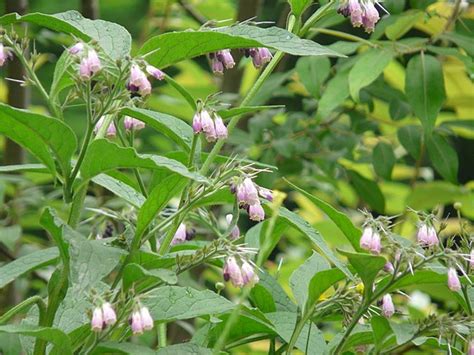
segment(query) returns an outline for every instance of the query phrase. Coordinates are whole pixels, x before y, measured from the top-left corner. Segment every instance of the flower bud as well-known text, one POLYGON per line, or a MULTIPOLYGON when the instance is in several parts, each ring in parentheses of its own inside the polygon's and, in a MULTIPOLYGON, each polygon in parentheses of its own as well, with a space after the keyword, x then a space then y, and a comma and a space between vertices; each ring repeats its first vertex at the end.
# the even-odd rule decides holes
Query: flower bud
POLYGON ((175 245, 180 244, 186 241, 186 225, 183 223, 181 223, 176 232, 171 243, 171 245, 175 245))
POLYGON ((419 229, 417 235, 417 239, 418 243, 422 246, 428 247, 432 247, 438 245, 439 241, 435 230, 434 227, 430 226, 426 223, 423 223, 419 229))
POLYGON ((156 79, 159 80, 163 80, 165 77, 165 73, 163 72, 159 69, 151 65, 147 65, 145 69, 146 69, 147 73, 152 76, 156 79))
POLYGON ((258 192, 256 186, 250 178, 245 178, 242 183, 237 185, 237 199, 240 205, 253 205, 259 203, 258 192))
POLYGON ((354 27, 359 27, 363 24, 362 17, 363 12, 359 0, 349 0, 348 9, 351 18, 351 22, 354 27))
POLYGON ((235 62, 229 49, 225 49, 218 52, 217 51, 216 57, 223 65, 225 68, 226 69, 230 69, 234 67, 235 66, 235 62))
POLYGON ((68 50, 70 54, 75 55, 81 53, 84 49, 84 43, 80 42, 75 43, 73 46, 68 49, 70 50, 68 50))
POLYGON ((131 316, 130 321, 131 328, 132 332, 134 335, 141 334, 143 333, 143 325, 141 315, 139 311, 134 311, 131 316))
POLYGON ((134 92, 138 92, 140 95, 145 96, 151 94, 151 84, 145 74, 137 64, 133 64, 130 71, 130 76, 129 81, 127 85, 130 91, 134 92))
POLYGON ((125 116, 124 121, 124 126, 127 131, 133 131, 131 130, 137 131, 142 129, 145 128, 145 123, 139 120, 129 116, 125 116))
POLYGON ((395 310, 391 295, 389 294, 387 294, 383 296, 382 303, 382 313, 384 317, 389 318, 395 313, 395 310))
POLYGON ((448 286, 450 290, 456 292, 460 290, 461 290, 461 284, 458 276, 456 270, 452 267, 451 266, 448 270, 448 286))
POLYGON ((254 284, 258 282, 259 278, 254 269, 247 261, 243 261, 241 269, 243 283, 246 285, 249 284, 254 284))
MULTIPOLYGON (((230 235, 230 239, 233 240, 237 239, 240 235, 240 231, 238 226, 236 225, 235 225, 232 230, 230 235)), ((226 216, 226 220, 229 226, 231 225, 233 219, 233 215, 231 214, 227 214, 226 216)))
POLYGON ((364 4, 364 10, 362 16, 362 23, 364 27, 366 32, 369 33, 373 32, 375 25, 378 21, 380 18, 379 14, 376 8, 375 7, 373 2, 369 1, 364 4))
POLYGON ((380 254, 382 248, 380 235, 376 232, 374 232, 372 236, 372 239, 369 250, 374 254, 380 254))
POLYGON ((224 66, 223 63, 218 60, 217 57, 215 57, 211 59, 211 68, 213 73, 219 75, 223 75, 224 70, 224 66))
POLYGON ((219 115, 215 114, 214 115, 214 119, 215 129, 216 135, 218 139, 226 139, 228 136, 228 132, 226 127, 222 119, 219 115))
POLYGON ((214 120, 211 117, 208 111, 202 109, 201 114, 201 118, 202 130, 205 134, 207 142, 212 142, 216 140, 217 138, 217 134, 215 128, 214 120))
POLYGON ((140 315, 141 319, 142 327, 144 330, 150 330, 153 328, 154 324, 153 318, 151 316, 149 311, 147 307, 141 307, 140 310, 140 315))
POLYGON ((360 247, 363 249, 369 250, 371 245, 372 239, 373 231, 371 227, 366 227, 365 229, 364 227, 363 233, 360 240, 360 247))
POLYGON ((273 201, 273 194, 272 190, 267 189, 262 187, 258 187, 258 192, 261 197, 271 202, 273 201))
POLYGON ((248 214, 249 212, 249 218, 254 221, 262 221, 265 217, 265 213, 260 203, 259 202, 257 203, 249 206, 248 214))
POLYGON ((267 48, 263 47, 262 48, 258 48, 258 50, 262 64, 263 65, 270 62, 273 57, 271 53, 267 48))
POLYGON ((110 303, 107 302, 102 305, 103 320, 106 325, 111 325, 115 324, 117 320, 116 315, 116 314, 110 303))
POLYGON ((241 270, 235 258, 236 257, 230 256, 232 257, 228 257, 225 263, 223 271, 223 276, 225 281, 231 281, 234 286, 237 287, 241 287, 244 285, 241 270))
MULTIPOLYGON (((111 122, 108 127, 106 132, 106 136, 109 137, 115 137, 116 133, 116 128, 114 123, 112 122, 111 122)), ((106 116, 102 116, 98 121, 95 127, 94 128, 94 132, 96 135, 104 123, 105 117, 106 116)))
POLYGON ((394 267, 392 263, 391 262, 387 262, 384 266, 384 270, 385 272, 393 274, 394 271, 394 267))
POLYGON ((200 112, 196 112, 193 118, 193 122, 192 125, 194 133, 200 133, 202 130, 202 125, 201 114, 200 112))
POLYGON ((474 340, 471 340, 469 345, 468 352, 467 354, 470 355, 474 355, 474 340))
POLYGON ((91 327, 92 331, 98 332, 102 331, 104 325, 103 312, 101 308, 97 307, 93 310, 93 313, 91 321, 91 327))
POLYGON ((79 73, 82 79, 89 79, 101 69, 101 63, 96 51, 92 49, 89 49, 87 54, 86 56, 82 58, 79 69, 79 73))
POLYGON ((11 59, 13 57, 12 53, 10 49, 6 47, 4 47, 3 43, 0 42, 0 67, 1 67, 5 64, 7 60, 11 59))

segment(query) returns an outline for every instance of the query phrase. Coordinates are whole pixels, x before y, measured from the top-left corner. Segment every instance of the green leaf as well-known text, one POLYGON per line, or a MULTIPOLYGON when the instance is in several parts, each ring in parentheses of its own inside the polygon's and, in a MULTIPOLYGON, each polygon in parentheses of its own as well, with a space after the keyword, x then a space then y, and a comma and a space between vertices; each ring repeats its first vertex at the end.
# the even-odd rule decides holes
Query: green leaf
POLYGON ((27 149, 45 164, 53 174, 56 170, 52 155, 58 160, 64 175, 68 175, 70 168, 70 160, 77 147, 77 142, 76 137, 71 129, 60 120, 23 110, 14 108, 0 103, 0 134, 1 132, 27 149))
POLYGON ((323 84, 329 75, 330 74, 331 64, 329 59, 325 57, 301 57, 297 62, 296 67, 296 71, 298 74, 300 80, 303 84, 308 92, 314 97, 319 98, 323 84))
POLYGON ((16 250, 16 245, 17 243, 20 239, 22 235, 22 229, 20 225, 11 225, 13 226, 1 227, 0 228, 0 243, 3 243, 7 248, 10 252, 14 253, 16 250))
POLYGON ((386 27, 385 31, 386 37, 392 41, 395 41, 400 38, 404 35, 419 21, 423 18, 424 12, 417 10, 409 10, 400 15, 397 15, 397 18, 395 22, 386 27))
POLYGON ((290 225, 297 229, 312 241, 316 245, 318 250, 330 260, 331 262, 348 276, 351 278, 353 278, 352 274, 347 268, 337 257, 327 245, 318 231, 315 230, 310 224, 295 213, 283 207, 279 211, 279 218, 283 219, 290 225))
POLYGON ((129 147, 125 148, 120 146, 105 139, 97 139, 89 147, 81 167, 81 176, 86 180, 90 179, 99 174, 119 168, 136 168, 163 169, 168 171, 199 182, 207 182, 206 178, 196 173, 191 172, 182 164, 177 161, 161 156, 146 154, 138 154, 134 149, 129 147))
POLYGON ((71 56, 68 51, 64 51, 56 63, 51 86, 50 92, 50 96, 51 100, 56 101, 59 94, 62 90, 75 84, 73 77, 69 74, 68 70, 74 62, 71 56))
POLYGON ((12 165, 0 166, 0 172, 28 172, 43 173, 47 173, 49 172, 46 166, 42 164, 14 164, 16 165, 12 165))
POLYGON ((311 5, 312 1, 313 0, 288 0, 289 4, 290 4, 292 13, 297 17, 298 17, 311 5))
MULTIPOLYGON (((295 344, 298 349, 306 353, 306 345, 308 345, 308 349, 307 354, 316 354, 321 355, 328 354, 327 346, 322 333, 315 324, 311 323, 311 327, 309 324, 305 324, 295 344)), ((288 312, 277 312, 265 314, 273 324, 277 332, 286 343, 289 342, 295 328, 297 320, 297 314, 288 312)))
POLYGON ((234 304, 223 297, 209 290, 199 291, 189 287, 166 286, 157 288, 147 294, 147 298, 143 300, 143 304, 149 308, 152 316, 155 321, 169 321, 183 319, 188 319, 202 316, 210 314, 217 314, 227 312, 234 308, 234 304))
POLYGON ((429 157, 435 169, 443 178, 456 185, 459 165, 458 157, 455 149, 451 147, 445 138, 434 131, 433 134, 426 139, 426 145, 429 157))
POLYGON ((340 54, 309 40, 301 39, 295 35, 283 29, 275 27, 265 28, 243 24, 233 26, 216 28, 207 28, 197 31, 169 32, 153 37, 146 42, 139 51, 139 55, 146 55, 146 59, 152 64, 162 68, 180 61, 224 49, 231 49, 261 47, 273 48, 292 55, 309 56, 317 56, 321 55, 332 56, 341 56, 340 54))
MULTIPOLYGON (((131 263, 126 265, 123 276, 123 287, 126 291, 128 289, 135 283, 147 281, 162 281, 168 284, 177 284, 177 277, 176 273, 170 270, 166 269, 161 269, 147 270, 141 266, 135 263, 131 263)), ((138 290, 135 288, 136 292, 138 290)))
POLYGON ((313 253, 313 255, 309 258, 293 272, 289 280, 292 291, 295 298, 299 304, 300 308, 304 308, 307 301, 308 296, 309 284, 312 278, 315 274, 319 272, 330 268, 329 263, 322 257, 318 253, 313 253))
MULTIPOLYGON (((259 288, 263 288, 270 294, 275 307, 276 311, 295 312, 297 311, 297 307, 290 299, 286 293, 276 279, 264 270, 259 274, 260 282, 254 286, 251 292, 252 300, 256 292, 257 294, 259 288)), ((258 297, 254 299, 258 300, 258 297)), ((256 303, 258 304, 258 301, 256 303)))
POLYGON ((356 251, 361 251, 360 244, 361 231, 353 225, 352 221, 343 213, 337 210, 330 205, 324 201, 309 193, 295 185, 289 181, 285 179, 288 184, 306 197, 326 214, 336 225, 346 237, 356 251))
POLYGON ((223 119, 232 118, 230 117, 241 115, 258 112, 259 111, 273 109, 283 108, 286 106, 282 105, 270 105, 266 106, 250 106, 238 107, 227 109, 219 110, 218 113, 223 119))
POLYGON ((40 218, 40 222, 44 229, 48 231, 59 250, 60 255, 64 265, 69 265, 69 249, 67 241, 63 238, 63 230, 65 226, 64 222, 58 218, 54 210, 49 207, 45 209, 40 218))
POLYGON ((393 58, 394 54, 391 50, 385 49, 372 48, 362 54, 350 71, 348 79, 349 81, 349 88, 351 96, 357 101, 359 101, 359 91, 373 82, 383 73, 383 71, 393 58))
POLYGON ((451 204, 468 195, 468 193, 463 187, 454 185, 444 181, 434 181, 426 183, 421 182, 416 184, 407 201, 407 205, 418 210, 427 210, 432 208, 439 204, 451 204))
POLYGON ((415 336, 418 327, 416 325, 405 322, 401 324, 390 322, 390 326, 392 330, 396 337, 396 341, 398 345, 403 344, 409 341, 415 336))
POLYGON ((419 159, 421 153, 422 135, 422 130, 420 126, 408 125, 402 127, 398 129, 397 133, 398 139, 402 145, 407 151, 414 159, 419 159))
POLYGON ((55 31, 67 33, 77 37, 85 41, 95 40, 102 49, 113 59, 121 59, 130 54, 131 44, 131 36, 125 28, 115 23, 101 20, 91 20, 83 17, 79 12, 73 10, 51 15, 40 13, 33 13, 22 16, 18 16, 18 20, 33 23, 50 29, 55 31))
POLYGON ((182 120, 166 114, 149 110, 136 108, 126 108, 121 111, 121 113, 133 117, 142 121, 159 132, 169 137, 187 151, 190 151, 194 134, 191 126, 190 126, 182 120))
POLYGON ((26 324, 21 324, 17 325, 6 325, 0 326, 0 332, 12 334, 18 334, 27 336, 31 336, 37 338, 45 340, 52 343, 56 346, 55 350, 60 350, 62 354, 67 355, 72 354, 70 339, 67 335, 60 330, 59 329, 26 324))
POLYGON ((305 312, 311 309, 313 305, 317 302, 323 293, 330 287, 336 283, 344 279, 345 275, 338 269, 329 269, 327 270, 319 271, 311 278, 308 284, 307 299, 305 306, 305 312))
POLYGON ((323 93, 319 102, 318 111, 318 115, 324 117, 328 116, 331 112, 339 106, 343 104, 345 100, 349 97, 349 85, 348 81, 349 71, 345 70, 337 73, 328 83, 323 93))
POLYGON ((384 341, 387 337, 389 335, 392 333, 389 322, 386 318, 381 316, 376 315, 371 317, 371 323, 374 339, 374 341, 377 347, 380 348, 384 341))
POLYGON ((104 174, 99 174, 92 179, 93 182, 103 187, 128 202, 135 207, 140 208, 145 201, 145 197, 139 192, 129 185, 123 182, 108 175, 104 174))
POLYGON ((0 288, 2 288, 22 275, 30 271, 49 265, 56 263, 59 253, 57 248, 50 248, 42 250, 36 251, 18 258, 15 260, 7 264, 0 267, 0 288))
POLYGON ((360 198, 366 202, 371 208, 380 213, 384 213, 385 207, 385 199, 379 187, 375 182, 364 177, 358 173, 351 170, 347 170, 350 179, 356 191, 360 198))
POLYGON ((405 92, 408 100, 413 110, 422 123, 426 131, 430 132, 434 128, 437 116, 440 111, 445 99, 445 91, 442 67, 439 61, 435 57, 428 55, 422 54, 414 57, 410 60, 407 66, 405 92))
POLYGON ((467 36, 463 35, 453 32, 446 32, 448 33, 441 34, 440 37, 441 39, 445 39, 450 41, 454 43, 465 50, 471 57, 474 57, 474 40, 471 36, 467 36))
MULTIPOLYGON (((157 352, 145 346, 131 343, 127 343, 123 342, 122 343, 114 342, 100 342, 91 353, 92 355, 107 354, 114 354, 137 355, 156 355, 157 352)), ((177 353, 173 354, 177 355, 177 353)))
POLYGON ((339 252, 348 258, 349 262, 354 268, 362 280, 364 284, 364 293, 368 295, 372 294, 372 287, 375 279, 380 270, 382 269, 387 261, 384 257, 361 253, 352 253, 340 250, 339 252))
POLYGON ((173 175, 168 177, 154 188, 145 202, 140 209, 138 213, 136 228, 136 234, 141 236, 149 225, 161 210, 165 207, 169 200, 182 190, 186 184, 186 179, 179 176, 173 175))
POLYGON ((377 174, 385 179, 390 180, 391 176, 396 160, 396 158, 391 145, 383 142, 379 142, 376 146, 373 151, 373 157, 372 155, 374 169, 377 174))
POLYGON ((400 120, 406 117, 410 114, 411 110, 411 108, 409 104, 405 101, 398 98, 392 98, 389 103, 389 112, 391 119, 396 120, 400 120))
POLYGON ((165 75, 165 79, 169 85, 173 87, 176 91, 178 91, 191 107, 194 112, 197 111, 196 99, 194 98, 192 94, 176 81, 171 77, 167 75, 165 75))
POLYGON ((182 344, 177 344, 161 348, 156 352, 156 355, 176 355, 180 354, 193 355, 209 355, 213 354, 212 350, 207 348, 202 347, 196 344, 190 343, 184 343, 182 344))

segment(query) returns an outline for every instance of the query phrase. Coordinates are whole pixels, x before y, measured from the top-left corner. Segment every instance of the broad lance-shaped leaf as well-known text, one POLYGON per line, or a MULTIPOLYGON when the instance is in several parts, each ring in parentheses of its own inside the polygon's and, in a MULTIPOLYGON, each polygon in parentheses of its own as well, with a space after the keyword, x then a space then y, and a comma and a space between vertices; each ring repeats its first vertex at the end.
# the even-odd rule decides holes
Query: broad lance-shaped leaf
POLYGON ((105 139, 97 139, 90 145, 81 167, 81 175, 84 179, 88 180, 101 173, 120 168, 136 168, 159 169, 163 169, 168 171, 199 182, 207 182, 206 178, 196 173, 191 172, 182 164, 178 161, 161 156, 146 154, 138 154, 133 148, 127 147, 121 147, 105 139))
POLYGON ((22 16, 18 15, 0 18, 0 25, 5 25, 20 21, 32 23, 48 28, 55 31, 67 33, 77 37, 85 41, 95 40, 104 51, 113 59, 120 59, 130 54, 131 44, 131 37, 127 30, 122 26, 111 22, 100 20, 91 20, 83 17, 79 12, 73 10, 51 15, 40 13, 33 13, 22 16))
POLYGON ((392 173, 396 160, 396 158, 391 145, 383 142, 379 142, 375 147, 373 151, 373 155, 372 157, 374 169, 377 174, 385 179, 390 180, 392 173))
POLYGON ((419 159, 421 153, 422 133, 422 126, 407 125, 402 127, 398 129, 397 134, 398 139, 402 145, 407 151, 414 159, 419 159))
POLYGON ((295 185, 289 181, 285 179, 288 184, 306 197, 325 213, 336 225, 346 237, 356 251, 360 251, 360 238, 362 233, 358 228, 354 226, 351 220, 343 213, 337 210, 330 205, 324 201, 309 193, 295 185))
POLYGON ((444 137, 433 131, 433 134, 428 136, 426 140, 426 145, 429 157, 432 162, 434 167, 443 178, 457 185, 457 177, 459 165, 458 157, 456 151, 447 141, 444 137))
POLYGON ((105 174, 99 174, 92 179, 93 182, 105 188, 113 193, 117 196, 120 197, 131 204, 135 207, 140 208, 145 201, 145 197, 139 192, 129 185, 115 178, 105 174))
POLYGON ((162 68, 183 60, 223 49, 230 49, 260 47, 266 47, 276 49, 292 55, 311 56, 325 55, 330 56, 343 56, 338 53, 311 40, 301 39, 295 35, 283 29, 275 27, 265 28, 243 24, 233 26, 216 28, 207 28, 197 31, 171 32, 156 36, 147 41, 139 51, 139 55, 146 55, 147 60, 152 64, 162 68))
POLYGON ((189 287, 166 286, 157 288, 147 294, 147 298, 143 299, 143 304, 148 307, 155 321, 167 321, 193 318, 210 314, 218 314, 226 312, 234 308, 234 304, 223 297, 211 291, 207 290, 200 291, 189 287))
POLYGON ((317 272, 311 279, 308 284, 307 297, 306 303, 304 307, 304 312, 308 312, 319 299, 324 292, 330 287, 339 281, 343 280, 346 276, 338 269, 328 269, 317 272))
POLYGON ((54 247, 34 252, 21 257, 7 264, 0 267, 0 289, 9 283, 13 281, 22 275, 30 271, 49 265, 53 264, 58 260, 59 253, 58 249, 54 247))
POLYGON ((122 110, 123 114, 133 117, 142 121, 159 132, 162 133, 170 138, 182 147, 188 151, 190 150, 194 133, 191 127, 182 120, 164 113, 144 109, 134 108, 126 108, 122 110))
POLYGON ((268 106, 246 106, 220 110, 218 112, 219 115, 224 119, 230 118, 234 116, 242 115, 256 112, 269 109, 274 109, 283 108, 286 106, 282 105, 270 105, 268 106))
MULTIPOLYGON (((129 289, 134 283, 143 283, 148 281, 152 281, 151 282, 160 280, 168 284, 177 284, 177 277, 176 273, 170 270, 166 269, 158 269, 148 270, 139 265, 135 263, 131 263, 126 265, 123 276, 123 286, 125 290, 129 289)), ((134 287, 135 291, 139 291, 136 285, 134 287)))
POLYGON ((341 261, 337 257, 325 242, 320 233, 313 228, 308 222, 295 213, 287 209, 282 207, 279 211, 279 218, 283 219, 292 226, 298 230, 306 236, 317 246, 318 250, 328 258, 332 263, 349 277, 352 279, 353 275, 341 261))
POLYGON ((58 349, 60 354, 68 355, 72 353, 70 339, 66 334, 59 329, 26 324, 21 324, 15 325, 4 325, 0 326, 0 332, 12 334, 17 334, 34 337, 48 341, 55 345, 55 347, 51 353, 52 354, 58 354, 58 349))
POLYGON ((76 137, 70 127, 65 124, 60 120, 16 108, 0 103, 0 134, 1 132, 27 149, 47 166, 50 171, 54 173, 56 169, 53 156, 57 159, 63 173, 66 174, 70 171, 70 160, 77 147, 77 142, 76 137))
POLYGON ((420 119, 426 131, 429 132, 434 128, 437 116, 444 102, 446 96, 445 91, 442 66, 440 62, 435 57, 428 55, 422 54, 414 57, 410 60, 407 66, 405 92, 408 100, 417 117, 420 119))
POLYGON ((380 213, 384 213, 385 207, 385 198, 377 183, 374 181, 368 179, 355 171, 347 170, 348 175, 356 191, 360 198, 366 202, 373 209, 380 213))

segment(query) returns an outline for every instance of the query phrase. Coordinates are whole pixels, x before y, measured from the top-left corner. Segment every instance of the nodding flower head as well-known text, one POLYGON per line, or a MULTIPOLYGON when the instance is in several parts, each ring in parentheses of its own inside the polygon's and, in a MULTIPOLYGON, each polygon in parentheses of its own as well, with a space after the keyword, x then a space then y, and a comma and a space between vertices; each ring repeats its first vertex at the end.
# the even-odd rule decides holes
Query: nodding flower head
POLYGON ((247 177, 239 184, 238 184, 236 189, 237 199, 240 205, 253 205, 259 203, 258 191, 256 186, 251 179, 247 177))
POLYGON ((75 43, 73 46, 68 49, 70 50, 68 50, 70 54, 75 55, 80 53, 84 50, 85 46, 84 43, 80 42, 75 43))
POLYGON ((448 270, 448 286, 450 290, 456 292, 460 290, 461 290, 461 284, 455 268, 451 267, 448 270))
POLYGON ((255 271, 253 266, 249 263, 247 261, 243 261, 242 264, 241 269, 242 277, 244 285, 250 284, 252 285, 259 282, 259 278, 255 271))
POLYGON ((380 236, 377 231, 373 231, 372 227, 367 226, 369 227, 365 227, 362 235, 360 241, 360 247, 363 249, 368 250, 375 254, 379 254, 381 251, 381 240, 380 236))
POLYGON ((96 307, 93 311, 91 322, 91 327, 92 331, 99 332, 103 330, 104 326, 104 320, 102 308, 98 307, 96 307))
POLYGON ((271 202, 273 201, 273 194, 272 190, 267 189, 259 186, 258 188, 258 192, 261 197, 271 202))
POLYGON ((139 313, 140 311, 141 322, 143 330, 150 330, 153 328, 154 324, 153 318, 151 316, 148 308, 143 306, 144 307, 141 307, 139 313))
POLYGON ((229 49, 223 49, 225 50, 218 51, 216 55, 216 58, 222 63, 225 68, 226 69, 230 69, 234 67, 235 66, 235 62, 229 49))
POLYGON ((420 245, 426 247, 432 247, 438 245, 439 243, 435 228, 433 226, 426 224, 428 223, 423 223, 420 227, 417 234, 417 240, 420 245))
POLYGON ((217 59, 218 58, 214 56, 211 60, 211 68, 213 73, 219 75, 223 75, 224 71, 224 66, 222 62, 217 59))
POLYGON ((181 223, 176 231, 172 241, 171 244, 171 245, 175 245, 180 244, 186 241, 187 240, 186 225, 183 223, 181 223))
POLYGON ((130 318, 129 322, 131 326, 132 333, 135 335, 140 334, 142 334, 144 329, 143 326, 142 318, 139 310, 134 310, 130 318))
POLYGON ((218 139, 226 139, 228 136, 228 132, 227 128, 224 123, 222 119, 218 114, 214 113, 214 119, 215 129, 216 135, 218 139))
POLYGON ((364 9, 362 17, 362 22, 366 32, 370 33, 374 31, 375 27, 375 24, 379 21, 380 17, 378 12, 374 4, 374 3, 369 1, 363 5, 364 9))
POLYGON ((389 318, 395 313, 395 310, 391 295, 389 294, 387 294, 383 296, 382 303, 382 313, 384 317, 389 318))
MULTIPOLYGON (((112 122, 111 122, 108 127, 106 131, 106 136, 109 137, 115 137, 116 133, 116 128, 114 123, 112 122)), ((104 124, 105 116, 102 116, 98 121, 95 127, 94 128, 94 133, 97 134, 100 129, 103 125, 104 124)))
POLYGON ((128 84, 128 89, 133 92, 138 92, 141 96, 145 96, 151 94, 151 84, 146 75, 140 68, 137 64, 132 64, 130 72, 130 76, 128 84))
POLYGON ((388 273, 393 274, 394 270, 395 270, 393 265, 389 260, 384 266, 384 271, 388 273))
POLYGON ((249 206, 248 209, 249 217, 251 220, 259 222, 260 221, 264 220, 265 216, 265 213, 260 203, 261 202, 254 204, 249 206))
POLYGON ((127 131, 137 131, 142 129, 145 128, 145 123, 139 120, 129 116, 125 116, 124 121, 124 126, 127 131))
POLYGON ((359 0, 342 0, 338 12, 342 15, 346 17, 350 17, 352 25, 356 27, 364 26, 366 32, 372 32, 376 24, 380 18, 378 11, 375 5, 379 1, 373 0, 367 0, 363 1, 359 0))
POLYGON ((247 50, 245 50, 245 55, 252 58, 252 62, 255 68, 260 68, 267 63, 271 61, 272 57, 272 55, 270 51, 266 48, 251 48, 247 50))
POLYGON ((204 133, 207 141, 210 142, 214 142, 217 138, 217 133, 215 127, 214 121, 211 116, 209 112, 206 110, 202 110, 201 113, 201 120, 202 130, 204 133))
POLYGON ((241 287, 244 285, 242 273, 240 268, 235 258, 236 257, 231 256, 229 257, 228 257, 224 265, 223 274, 224 280, 227 281, 231 281, 234 286, 237 287, 241 287))
POLYGON ((106 302, 102 305, 103 320, 106 325, 112 325, 116 323, 117 319, 116 314, 110 303, 106 302))
POLYGON ((161 70, 151 65, 146 65, 146 72, 153 77, 158 80, 163 80, 165 77, 165 73, 161 71, 161 70))
POLYGON ((194 133, 197 134, 201 132, 202 132, 202 127, 201 112, 197 111, 194 116, 193 119, 192 125, 194 133))
MULTIPOLYGON (((230 235, 230 239, 233 240, 238 239, 240 235, 240 231, 238 226, 236 225, 235 225, 232 230, 230 235)), ((233 220, 233 215, 231 214, 227 214, 226 217, 227 224, 230 226, 233 220)))
POLYGON ((82 79, 89 79, 98 72, 101 68, 101 63, 96 51, 92 49, 88 49, 87 53, 81 60, 79 68, 79 73, 82 79))

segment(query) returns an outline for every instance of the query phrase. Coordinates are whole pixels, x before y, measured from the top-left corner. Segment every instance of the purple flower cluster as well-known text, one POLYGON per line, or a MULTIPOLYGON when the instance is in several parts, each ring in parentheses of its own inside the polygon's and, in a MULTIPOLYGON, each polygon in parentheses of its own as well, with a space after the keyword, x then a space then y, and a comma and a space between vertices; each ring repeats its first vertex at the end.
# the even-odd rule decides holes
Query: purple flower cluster
POLYGON ((227 128, 224 123, 222 119, 216 112, 212 111, 210 113, 204 109, 199 111, 194 115, 192 124, 193 130, 195 134, 204 133, 207 141, 212 143, 218 139, 225 139, 228 137, 228 133, 227 128))
POLYGON ((134 63, 131 67, 129 80, 127 86, 130 92, 139 94, 141 96, 146 96, 150 94, 152 87, 150 82, 145 71, 154 78, 158 80, 162 80, 165 78, 165 74, 157 68, 151 65, 147 64, 144 72, 138 64, 134 63))
POLYGON ((246 285, 252 285, 258 282, 259 278, 255 271, 253 266, 249 262, 245 260, 241 260, 240 266, 235 256, 231 256, 226 259, 223 271, 223 276, 225 281, 230 281, 236 287, 242 287, 246 285))
POLYGON ((270 51, 266 48, 249 48, 251 49, 246 49, 245 48, 244 53, 246 57, 251 57, 254 67, 258 69, 265 65, 267 63, 271 61, 272 57, 272 55, 270 51))
POLYGON ((342 0, 341 4, 338 10, 339 13, 346 17, 350 17, 352 25, 355 27, 363 26, 368 33, 373 32, 376 23, 379 21, 380 17, 378 11, 375 6, 379 2, 375 0, 342 0))
MULTIPOLYGON (((129 116, 125 116, 123 121, 125 130, 128 132, 133 131, 137 131, 145 128, 145 123, 139 120, 129 116)), ((116 126, 115 126, 114 122, 111 122, 108 127, 105 135, 108 137, 115 137, 117 132, 116 126)), ((94 128, 94 133, 97 134, 100 129, 103 125, 105 120, 105 116, 102 116, 98 121, 94 128)))
POLYGON ((143 332, 153 329, 154 325, 154 322, 147 307, 141 306, 133 311, 130 317, 129 321, 131 328, 133 334, 136 335, 143 334, 143 332))
POLYGON ((235 66, 235 62, 229 49, 226 49, 216 52, 208 54, 211 62, 211 67, 214 74, 223 75, 225 69, 230 69, 235 66))
POLYGON ((100 307, 96 307, 93 311, 91 322, 91 329, 94 331, 99 332, 103 330, 107 326, 112 325, 116 323, 117 319, 115 312, 111 304, 105 301, 100 307))
POLYGON ((362 236, 360 240, 360 246, 361 248, 369 251, 374 254, 380 254, 382 246, 381 243, 381 238, 379 233, 371 227, 369 226, 364 229, 362 236))
POLYGON ((231 191, 236 193, 237 199, 239 206, 247 211, 251 220, 256 221, 262 221, 265 217, 265 213, 261 204, 259 197, 260 196, 270 201, 274 199, 271 191, 267 189, 261 187, 257 185, 248 177, 246 177, 239 183, 235 186, 231 186, 231 191))

